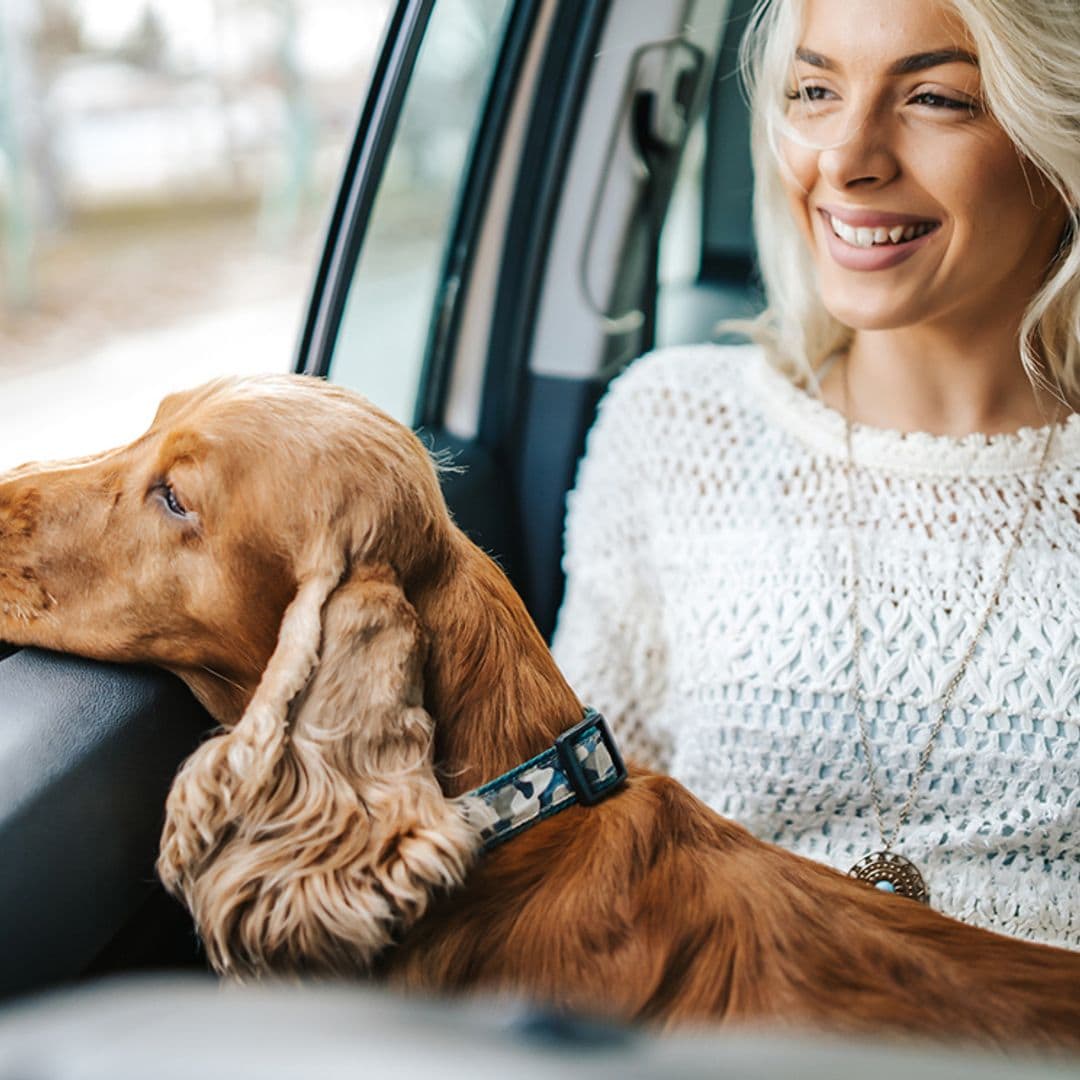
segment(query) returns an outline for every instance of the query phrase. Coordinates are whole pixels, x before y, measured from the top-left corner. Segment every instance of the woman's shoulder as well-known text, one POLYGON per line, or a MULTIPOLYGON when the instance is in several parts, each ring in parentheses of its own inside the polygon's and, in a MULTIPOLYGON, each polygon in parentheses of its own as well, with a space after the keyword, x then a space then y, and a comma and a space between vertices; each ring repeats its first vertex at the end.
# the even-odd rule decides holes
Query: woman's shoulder
POLYGON ((666 348, 643 356, 612 381, 600 405, 586 444, 585 467, 588 474, 599 475, 610 469, 620 473, 631 471, 645 484, 652 477, 670 478, 673 470, 706 457, 752 454, 761 424, 760 409, 756 406, 754 388, 761 366, 767 362, 760 347, 707 344, 666 348))
POLYGON ((759 367, 767 362, 762 349, 756 345, 697 344, 664 348, 642 356, 611 382, 600 407, 600 416, 610 423, 618 416, 640 422, 651 416, 658 420, 680 417, 707 419, 735 407, 748 391, 748 381, 759 367))

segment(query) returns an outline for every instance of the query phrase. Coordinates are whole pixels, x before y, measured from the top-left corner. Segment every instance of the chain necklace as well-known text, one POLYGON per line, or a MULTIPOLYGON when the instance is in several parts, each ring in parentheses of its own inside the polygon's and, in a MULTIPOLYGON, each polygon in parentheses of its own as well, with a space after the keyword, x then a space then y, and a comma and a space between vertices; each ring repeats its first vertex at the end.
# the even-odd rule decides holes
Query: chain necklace
POLYGON ((843 363, 846 440, 845 476, 847 491, 846 524, 850 547, 851 600, 849 612, 852 635, 853 701, 861 745, 865 758, 875 818, 882 845, 880 850, 870 852, 852 867, 848 874, 881 890, 929 903, 929 894, 922 875, 914 863, 893 850, 893 846, 913 807, 936 740, 943 727, 954 696, 998 601, 1014 554, 1019 545, 1023 529, 1036 497, 1058 423, 1057 415, 1049 429, 1029 496, 1014 531, 991 596, 959 666, 946 688, 937 718, 919 755, 906 799, 891 830, 886 830, 883 817, 881 794, 865 716, 865 693, 860 672, 861 634, 858 620, 859 580, 854 524, 852 427, 847 355, 843 363))

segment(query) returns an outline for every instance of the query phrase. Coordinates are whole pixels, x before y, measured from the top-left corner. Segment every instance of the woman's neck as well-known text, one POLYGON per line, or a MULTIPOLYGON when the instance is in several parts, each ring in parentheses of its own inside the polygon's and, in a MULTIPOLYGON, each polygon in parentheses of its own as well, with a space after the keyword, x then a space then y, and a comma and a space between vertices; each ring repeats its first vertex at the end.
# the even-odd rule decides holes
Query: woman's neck
POLYGON ((923 327, 892 331, 858 331, 848 354, 830 366, 821 379, 822 400, 836 411, 846 414, 843 365, 848 364, 851 420, 868 426, 908 432, 921 431, 937 435, 961 436, 977 432, 989 435, 1014 432, 1023 427, 1042 427, 1070 412, 1048 391, 1034 391, 1015 346, 1002 347, 1000 334, 988 339, 976 333, 964 342, 923 327))

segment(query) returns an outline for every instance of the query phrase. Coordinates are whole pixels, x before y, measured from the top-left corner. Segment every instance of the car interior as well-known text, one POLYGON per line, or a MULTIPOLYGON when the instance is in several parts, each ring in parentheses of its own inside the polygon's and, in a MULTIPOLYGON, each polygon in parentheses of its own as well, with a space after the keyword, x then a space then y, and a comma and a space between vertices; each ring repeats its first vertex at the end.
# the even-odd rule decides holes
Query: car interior
MULTIPOLYGON (((560 565, 565 502, 604 388, 637 357, 655 348, 731 337, 722 323, 760 310, 751 221, 752 170, 738 46, 754 0, 395 0, 332 205, 297 347, 294 370, 353 387, 420 432, 432 451, 459 466, 443 472, 444 494, 459 525, 503 566, 545 637, 553 633, 563 588, 560 565)), ((475 1075, 478 1068, 509 1067, 518 1075, 619 1075, 860 1076, 1017 1076, 1016 1062, 900 1048, 884 1057, 878 1048, 748 1033, 668 1042, 504 1001, 473 1004, 400 1001, 369 987, 247 988, 227 999, 210 981, 176 978, 208 970, 189 917, 155 882, 153 867, 170 778, 213 724, 180 683, 161 671, 119 667, 0 644, 0 944, 0 1076, 238 1076, 355 1075, 358 1063, 393 1074, 475 1075), (101 984, 98 977, 156 972, 150 982, 101 984), (69 995, 36 1008, 38 991, 67 986, 69 995)), ((1023 1075, 1067 1075, 1055 1065, 1032 1063, 1023 1075)))
MULTIPOLYGON (((299 329, 295 369, 355 388, 419 430, 435 454, 450 454, 460 468, 444 473, 445 496, 459 525, 503 566, 545 636, 553 632, 563 587, 560 564, 565 503, 597 404, 610 380, 650 348, 722 338, 721 320, 752 315, 761 305, 754 269, 748 117, 739 74, 739 43, 753 0, 399 0, 392 10, 327 225, 304 325, 299 329), (412 170, 422 182, 422 200, 394 186, 412 170)), ((154 884, 153 866, 166 792, 177 767, 212 725, 179 682, 159 671, 137 670, 0 645, 0 921, 3 939, 0 996, 8 1000, 45 988, 121 971, 206 968, 188 916, 154 884)))

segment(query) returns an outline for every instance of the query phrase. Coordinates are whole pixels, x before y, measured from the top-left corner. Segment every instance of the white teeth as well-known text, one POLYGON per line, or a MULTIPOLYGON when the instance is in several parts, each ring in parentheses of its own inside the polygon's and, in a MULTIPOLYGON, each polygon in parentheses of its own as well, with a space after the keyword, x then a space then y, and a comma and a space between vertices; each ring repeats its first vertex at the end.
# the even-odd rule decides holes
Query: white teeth
POLYGON ((834 218, 832 218, 834 229, 840 237, 850 244, 854 245, 858 243, 857 232, 854 228, 843 223, 834 218))
POLYGON ((897 225, 890 228, 882 227, 871 228, 851 226, 829 214, 829 222, 835 234, 849 244, 862 248, 868 248, 876 245, 895 244, 909 241, 934 229, 933 223, 929 222, 909 226, 897 225))

